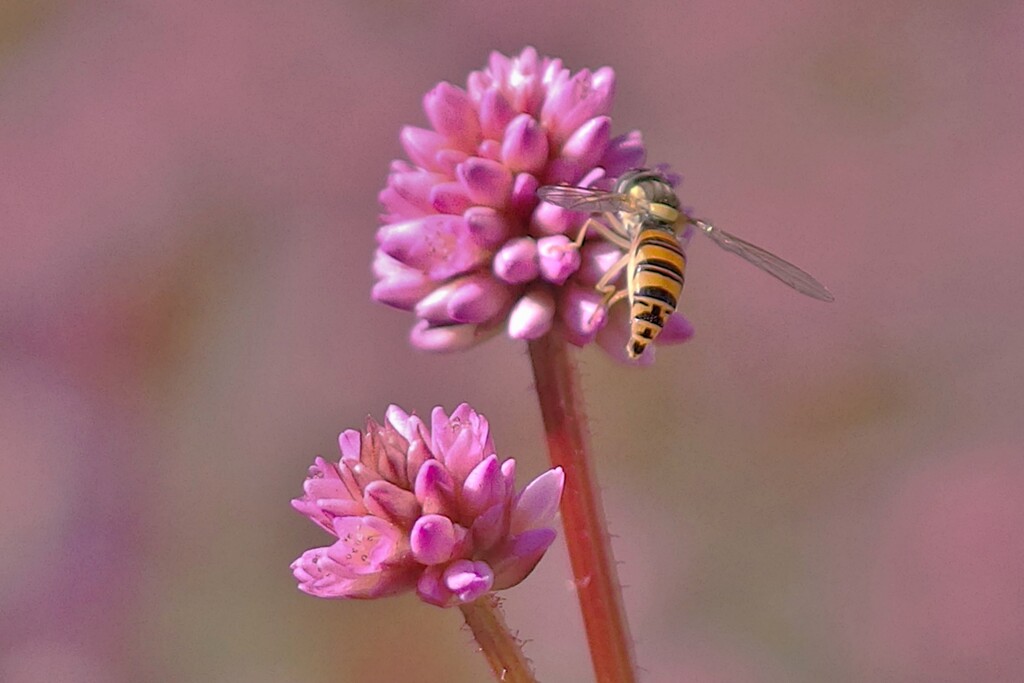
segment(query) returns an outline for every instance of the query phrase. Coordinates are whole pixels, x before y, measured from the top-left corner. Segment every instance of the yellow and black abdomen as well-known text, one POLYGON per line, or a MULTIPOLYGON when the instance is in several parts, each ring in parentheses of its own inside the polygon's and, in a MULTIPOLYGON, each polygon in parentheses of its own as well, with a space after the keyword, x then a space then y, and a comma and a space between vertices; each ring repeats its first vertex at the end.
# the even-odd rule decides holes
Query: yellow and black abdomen
POLYGON ((631 289, 629 296, 631 311, 631 338, 627 346, 627 352, 632 359, 638 357, 652 340, 659 334, 676 307, 683 288, 686 258, 675 232, 667 226, 650 227, 649 222, 635 235, 630 265, 631 289))

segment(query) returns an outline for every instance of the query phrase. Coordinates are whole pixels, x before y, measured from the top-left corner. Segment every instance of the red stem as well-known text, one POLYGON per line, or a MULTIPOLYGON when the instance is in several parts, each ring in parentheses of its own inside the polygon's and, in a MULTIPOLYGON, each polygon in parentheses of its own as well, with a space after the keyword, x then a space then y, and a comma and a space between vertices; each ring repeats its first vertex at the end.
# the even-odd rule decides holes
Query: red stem
POLYGON ((561 503, 563 526, 597 683, 635 683, 636 677, 632 646, 599 492, 590 468, 586 439, 587 430, 576 369, 563 335, 556 329, 529 344, 534 374, 552 465, 562 467, 565 474, 565 486, 561 503))

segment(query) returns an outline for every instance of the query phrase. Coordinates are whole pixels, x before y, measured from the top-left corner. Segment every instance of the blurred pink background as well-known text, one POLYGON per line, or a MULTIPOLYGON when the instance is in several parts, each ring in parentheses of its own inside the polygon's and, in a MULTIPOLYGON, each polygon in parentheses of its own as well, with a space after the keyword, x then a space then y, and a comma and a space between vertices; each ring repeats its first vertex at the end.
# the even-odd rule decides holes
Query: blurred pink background
MULTIPOLYGON (((617 367, 595 348, 580 353, 595 447, 640 664, 647 682, 1024 681, 1024 327, 1021 316, 1024 202, 1024 4, 1013 2, 656 2, 637 7, 618 3, 84 2, 37 0, 0 7, 0 680, 10 683, 481 681, 489 676, 456 612, 427 607, 408 597, 373 603, 318 601, 297 592, 287 564, 324 537, 288 506, 315 454, 335 456, 337 433, 394 402, 421 413, 467 400, 491 419, 500 455, 519 459, 523 481, 545 469, 545 457, 525 346, 502 338, 453 357, 423 355, 405 343, 412 317, 369 302, 377 198, 402 124, 424 124, 420 98, 439 79, 461 83, 494 49, 513 53, 529 43, 575 69, 611 65, 617 72, 616 130, 642 129, 653 163, 668 162, 684 173, 683 200, 721 225, 806 267, 836 292, 831 306, 800 297, 701 240, 692 244, 684 309, 698 330, 691 344, 662 350, 652 369, 617 367)), ((561 543, 527 582, 506 594, 508 614, 544 682, 572 683, 592 680, 561 543)))

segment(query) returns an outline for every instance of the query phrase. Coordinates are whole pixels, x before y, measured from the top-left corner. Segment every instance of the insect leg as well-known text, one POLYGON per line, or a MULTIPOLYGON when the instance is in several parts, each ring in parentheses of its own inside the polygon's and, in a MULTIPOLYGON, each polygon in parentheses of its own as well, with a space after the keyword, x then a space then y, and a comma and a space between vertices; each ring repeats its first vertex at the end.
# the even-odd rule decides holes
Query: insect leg
POLYGON ((577 248, 581 248, 588 230, 592 228, 608 241, 624 250, 628 250, 630 246, 630 241, 625 235, 625 231, 620 220, 611 212, 603 214, 608 223, 607 224, 593 217, 589 218, 582 227, 576 238, 572 243, 577 248))
POLYGON ((611 296, 607 296, 604 305, 605 308, 609 308, 628 296, 629 289, 623 288, 612 293, 611 296))
POLYGON ((630 240, 624 236, 623 227, 613 213, 605 213, 606 218, 616 227, 612 227, 593 217, 589 218, 584 224, 573 241, 563 245, 558 245, 552 248, 562 251, 581 250, 588 231, 591 227, 607 240, 620 249, 628 250, 630 246, 630 240))
POLYGON ((605 272, 595 286, 595 289, 603 295, 601 303, 588 320, 588 324, 592 324, 600 311, 605 311, 613 305, 628 295, 628 288, 618 289, 610 282, 623 270, 630 260, 630 254, 626 253, 607 271, 605 272))

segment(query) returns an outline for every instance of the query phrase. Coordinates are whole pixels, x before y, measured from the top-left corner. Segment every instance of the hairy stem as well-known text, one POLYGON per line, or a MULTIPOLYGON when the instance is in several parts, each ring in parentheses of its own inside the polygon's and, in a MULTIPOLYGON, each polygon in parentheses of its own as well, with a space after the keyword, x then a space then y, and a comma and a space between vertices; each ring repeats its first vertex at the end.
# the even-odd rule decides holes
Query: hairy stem
POLYGON ((556 328, 540 339, 530 342, 529 348, 552 466, 561 466, 565 474, 565 484, 561 504, 563 526, 597 683, 635 683, 636 676, 632 645, 599 492, 591 470, 586 440, 587 429, 576 368, 566 341, 556 328))
POLYGON ((459 606, 467 623, 488 662, 497 680, 503 683, 537 683, 527 659, 523 654, 518 639, 509 631, 500 608, 500 600, 491 592, 474 602, 459 606))

